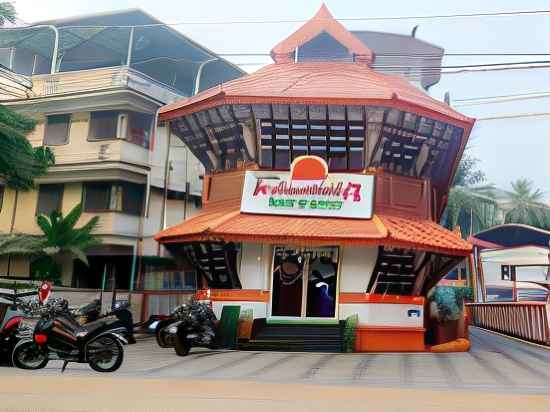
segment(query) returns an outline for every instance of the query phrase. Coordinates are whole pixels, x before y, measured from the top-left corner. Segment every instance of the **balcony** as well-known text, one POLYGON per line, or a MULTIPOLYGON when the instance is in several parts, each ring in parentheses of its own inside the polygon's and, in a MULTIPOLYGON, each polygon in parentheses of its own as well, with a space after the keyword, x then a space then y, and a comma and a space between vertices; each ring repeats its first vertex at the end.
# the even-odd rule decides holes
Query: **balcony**
POLYGON ((50 97, 97 91, 104 91, 123 89, 129 89, 148 96, 162 103, 168 103, 182 97, 180 93, 166 85, 157 81, 150 77, 138 71, 125 66, 93 69, 67 72, 61 72, 53 74, 34 75, 32 78, 33 87, 32 92, 34 98, 50 97))

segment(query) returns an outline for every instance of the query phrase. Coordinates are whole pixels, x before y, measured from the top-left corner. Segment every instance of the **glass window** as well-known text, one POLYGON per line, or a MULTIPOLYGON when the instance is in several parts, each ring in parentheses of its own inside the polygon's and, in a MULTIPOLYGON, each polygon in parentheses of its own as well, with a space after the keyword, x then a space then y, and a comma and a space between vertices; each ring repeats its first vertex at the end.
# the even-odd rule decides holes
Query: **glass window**
POLYGON ((117 138, 118 122, 120 112, 116 111, 97 111, 95 112, 91 112, 88 138, 96 140, 109 139, 113 139, 117 138))
POLYGON ((58 115, 53 115, 47 116, 46 120, 46 124, 44 138, 44 145, 63 145, 69 143, 69 135, 71 116, 70 114, 62 114, 58 115))
POLYGON ((272 276, 272 291, 273 289, 271 316, 323 318, 331 318, 335 316, 335 311, 338 265, 338 247, 329 247, 305 249, 298 249, 276 246, 274 252, 274 256, 272 276))
POLYGON ((144 185, 126 182, 103 183, 95 182, 93 183, 85 183, 84 210, 88 212, 92 212, 113 211, 136 215, 141 215, 143 208, 145 189, 144 185))
POLYGON ((486 290, 487 296, 487 302, 502 301, 513 301, 513 291, 512 286, 508 287, 503 287, 487 286, 486 290))
POLYGON ((130 214, 139 215, 141 214, 143 208, 144 192, 144 187, 145 186, 131 183, 126 183, 123 188, 122 201, 122 212, 130 214))
POLYGON ((12 49, 13 48, 0 48, 0 65, 4 66, 6 68, 10 68, 12 49))
POLYGON ((89 212, 92 211, 109 210, 110 200, 111 184, 107 183, 85 183, 85 189, 84 210, 89 212))
POLYGON ((153 115, 145 113, 129 112, 128 117, 128 124, 127 141, 141 146, 145 148, 150 148, 150 141, 151 131, 153 119, 153 115))
POLYGON ((37 210, 37 214, 43 214, 48 215, 54 210, 60 211, 61 207, 64 185, 62 184, 44 184, 39 186, 38 203, 37 210))

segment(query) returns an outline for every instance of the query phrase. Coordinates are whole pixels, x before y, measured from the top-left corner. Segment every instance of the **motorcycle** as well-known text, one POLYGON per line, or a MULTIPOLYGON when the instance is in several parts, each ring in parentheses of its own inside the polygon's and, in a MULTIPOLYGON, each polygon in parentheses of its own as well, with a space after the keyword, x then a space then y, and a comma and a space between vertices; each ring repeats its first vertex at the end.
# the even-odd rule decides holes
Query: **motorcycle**
POLYGON ((81 325, 83 325, 94 322, 101 319, 114 316, 125 326, 126 330, 123 335, 130 345, 136 343, 134 336, 134 330, 133 317, 131 312, 129 309, 129 302, 124 300, 117 300, 114 305, 112 312, 105 314, 106 315, 101 314, 101 300, 96 299, 87 304, 71 310, 71 314, 74 316, 76 321, 81 325))
POLYGON ((210 307, 204 303, 193 301, 192 303, 179 306, 172 314, 169 320, 161 322, 157 328, 157 341, 161 347, 174 347, 176 353, 180 356, 186 356, 192 347, 204 347, 212 349, 216 347, 216 316, 210 307))
POLYGON ((13 366, 23 369, 39 369, 45 367, 49 360, 63 360, 62 373, 69 362, 86 363, 94 370, 98 372, 114 372, 122 365, 124 355, 123 346, 129 343, 124 336, 127 330, 126 325, 115 317, 103 318, 84 325, 79 324, 69 310, 67 300, 57 299, 41 308, 41 317, 33 328, 24 328, 20 339, 13 350, 12 359, 13 366))
POLYGON ((20 339, 18 335, 20 326, 22 322, 32 316, 32 312, 38 304, 35 302, 22 300, 22 296, 29 296, 29 293, 19 294, 15 293, 8 295, 3 293, 0 297, 0 365, 4 365, 11 366, 11 355, 14 347, 20 339))

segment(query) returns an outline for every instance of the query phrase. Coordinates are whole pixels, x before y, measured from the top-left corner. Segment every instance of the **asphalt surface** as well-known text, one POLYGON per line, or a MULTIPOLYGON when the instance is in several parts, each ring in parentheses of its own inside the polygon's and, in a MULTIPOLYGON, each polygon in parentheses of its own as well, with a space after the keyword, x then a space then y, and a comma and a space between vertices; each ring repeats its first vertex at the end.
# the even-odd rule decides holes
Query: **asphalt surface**
POLYGON ((392 388, 481 391, 512 394, 550 394, 550 350, 503 337, 477 328, 470 328, 471 352, 447 354, 414 353, 338 354, 236 351, 213 351, 195 348, 188 357, 178 357, 173 350, 159 348, 154 339, 146 339, 126 347, 124 365, 115 373, 104 375, 95 373, 86 365, 70 363, 64 374, 60 374, 61 362, 50 362, 47 368, 39 371, 27 371, 10 368, 0 368, 0 382, 4 377, 27 376, 40 377, 53 376, 69 378, 107 376, 113 379, 170 379, 197 380, 213 382, 226 380, 246 382, 354 386, 376 388, 392 388))

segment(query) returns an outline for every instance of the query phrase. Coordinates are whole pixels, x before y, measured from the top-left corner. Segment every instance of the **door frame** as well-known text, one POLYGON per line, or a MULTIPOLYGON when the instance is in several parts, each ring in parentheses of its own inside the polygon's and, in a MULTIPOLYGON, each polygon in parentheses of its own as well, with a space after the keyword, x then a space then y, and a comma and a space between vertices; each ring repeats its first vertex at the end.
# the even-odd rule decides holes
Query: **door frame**
MULTIPOLYGON (((305 247, 276 244, 271 246, 271 263, 268 275, 269 287, 269 299, 267 311, 266 322, 272 324, 276 323, 283 324, 334 324, 339 322, 339 294, 341 278, 341 271, 343 256, 343 249, 340 245, 331 246, 305 247), (333 317, 317 317, 297 316, 280 316, 272 315, 273 301, 274 292, 273 287, 273 271, 276 252, 275 251, 277 247, 282 247, 290 249, 306 249, 335 248, 338 252, 338 258, 336 274, 335 313, 333 317)), ((302 288, 302 303, 306 297, 306 311, 307 309, 307 288, 302 288)), ((305 274, 302 278, 305 279, 305 274)), ((309 273, 309 265, 308 270, 309 273)))

